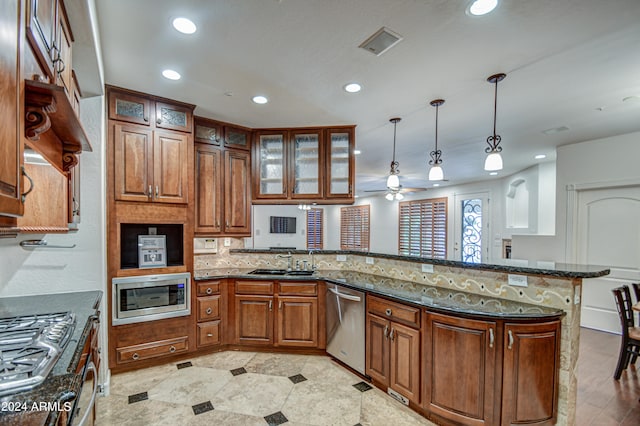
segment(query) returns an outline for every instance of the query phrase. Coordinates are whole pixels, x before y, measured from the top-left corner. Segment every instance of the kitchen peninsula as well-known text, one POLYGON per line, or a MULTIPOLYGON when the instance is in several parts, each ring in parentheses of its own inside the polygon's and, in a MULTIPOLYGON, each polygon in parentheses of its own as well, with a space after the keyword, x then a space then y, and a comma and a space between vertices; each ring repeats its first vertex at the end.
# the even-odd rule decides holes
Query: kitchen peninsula
POLYGON ((575 372, 578 355, 581 289, 582 279, 608 275, 608 267, 511 260, 498 264, 469 264, 461 262, 348 251, 314 251, 312 256, 306 251, 286 250, 226 249, 215 255, 199 255, 194 257, 194 275, 199 285, 210 280, 256 280, 285 282, 289 281, 302 282, 309 280, 340 284, 367 292, 369 305, 372 297, 420 309, 422 317, 419 370, 421 397, 409 399, 411 407, 436 420, 447 420, 465 424, 508 424, 525 419, 537 419, 538 424, 574 424, 577 386, 575 372), (311 276, 266 276, 247 274, 256 269, 287 269, 288 261, 275 255, 291 253, 294 262, 305 260, 318 270, 311 276), (527 373, 538 380, 534 386, 552 386, 548 389, 537 388, 548 399, 532 404, 528 387, 522 380, 527 373), (542 356, 550 356, 552 377, 540 378, 542 356), (451 338, 459 342, 446 346, 435 341, 438 336, 451 338), (447 381, 449 372, 464 383, 463 387, 447 381), (480 393, 465 399, 464 390, 474 387, 480 393), (538 345, 542 342, 551 346, 552 354, 538 345), (449 388, 446 395, 437 387, 444 384, 449 388), (446 363, 438 364, 438 355, 445 355, 446 363), (472 378, 476 364, 481 367, 472 378), (478 355, 473 349, 484 351, 478 355))

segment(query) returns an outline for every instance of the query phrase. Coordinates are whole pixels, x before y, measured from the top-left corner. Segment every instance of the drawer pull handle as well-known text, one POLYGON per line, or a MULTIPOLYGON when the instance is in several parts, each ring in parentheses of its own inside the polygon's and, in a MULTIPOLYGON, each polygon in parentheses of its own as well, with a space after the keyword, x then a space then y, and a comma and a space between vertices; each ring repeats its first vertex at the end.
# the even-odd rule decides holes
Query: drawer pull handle
POLYGON ((388 307, 385 311, 385 312, 387 316, 391 316, 392 314, 392 310, 389 308, 388 307))
POLYGON ((173 346, 170 346, 169 351, 172 353, 174 353, 176 350, 175 346, 171 345, 173 346))
POLYGON ((138 353, 134 353, 132 356, 133 361, 134 360, 138 360, 139 359, 139 355, 138 353))
POLYGON ((210 294, 209 295, 213 293, 213 289, 210 287, 209 286, 206 290, 206 294, 210 294))
POLYGON ((206 309, 206 313, 207 315, 211 315, 212 311, 212 308, 210 307, 206 309))
POLYGON ((508 330, 508 349, 512 349, 514 343, 514 339, 513 334, 511 330, 508 330))
POLYGON ((494 338, 495 340, 494 332, 493 328, 490 328, 489 331, 489 347, 492 348, 494 347, 494 338))
POLYGON ((213 337, 213 334, 211 333, 207 333, 207 337, 213 337))

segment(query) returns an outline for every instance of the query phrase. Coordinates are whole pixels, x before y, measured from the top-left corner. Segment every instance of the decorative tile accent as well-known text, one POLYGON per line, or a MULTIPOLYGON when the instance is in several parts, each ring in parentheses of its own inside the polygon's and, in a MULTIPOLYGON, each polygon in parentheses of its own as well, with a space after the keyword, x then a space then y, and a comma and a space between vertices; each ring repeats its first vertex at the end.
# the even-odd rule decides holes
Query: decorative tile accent
POLYGON ((365 392, 372 389, 372 387, 368 384, 365 382, 363 381, 353 385, 355 388, 362 392, 365 392))
POLYGON ((194 405, 192 407, 194 414, 197 415, 210 411, 214 410, 214 408, 211 402, 207 401, 202 403, 194 405))
POLYGON ((148 399, 148 393, 146 392, 140 392, 142 393, 135 394, 128 396, 128 403, 130 404, 142 401, 148 399))
POLYGON ((282 424, 288 422, 288 420, 281 411, 277 412, 264 417, 265 421, 267 422, 269 426, 277 426, 282 424))
POLYGON ((289 379, 295 384, 300 383, 307 380, 308 379, 301 374, 296 374, 298 375, 290 376, 289 379))
POLYGON ((185 362, 176 364, 178 370, 183 369, 188 367, 192 367, 193 365, 191 361, 189 361, 185 362))
POLYGON ((237 376, 242 374, 246 374, 247 372, 245 368, 244 367, 240 367, 242 368, 239 368, 231 370, 230 371, 233 376, 237 376))

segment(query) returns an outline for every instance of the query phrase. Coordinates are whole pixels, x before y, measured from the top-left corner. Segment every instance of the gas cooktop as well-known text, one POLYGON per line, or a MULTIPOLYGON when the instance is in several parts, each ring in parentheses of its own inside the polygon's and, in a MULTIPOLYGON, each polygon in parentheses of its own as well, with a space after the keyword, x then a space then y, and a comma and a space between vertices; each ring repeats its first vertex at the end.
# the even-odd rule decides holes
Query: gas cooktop
POLYGON ((27 315, 5 318, 0 318, 0 396, 21 391, 32 389, 43 382, 59 358, 73 331, 75 324, 75 316, 69 312, 47 314, 27 315))

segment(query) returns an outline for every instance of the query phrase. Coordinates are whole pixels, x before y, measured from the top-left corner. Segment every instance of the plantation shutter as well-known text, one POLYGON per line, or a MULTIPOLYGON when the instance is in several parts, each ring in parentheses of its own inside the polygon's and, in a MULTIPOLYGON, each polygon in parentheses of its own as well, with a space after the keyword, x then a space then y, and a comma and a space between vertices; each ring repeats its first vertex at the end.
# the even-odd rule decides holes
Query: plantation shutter
POLYGON ((311 209, 307 211, 307 249, 323 249, 323 209, 311 209))
POLYGON ((428 258, 446 259, 447 233, 447 198, 438 198, 403 202, 399 203, 399 254, 407 256, 430 257, 428 258))
POLYGON ((353 206, 341 208, 340 246, 342 250, 346 250, 369 251, 369 240, 370 228, 369 213, 370 205, 364 205, 362 206, 353 206))

